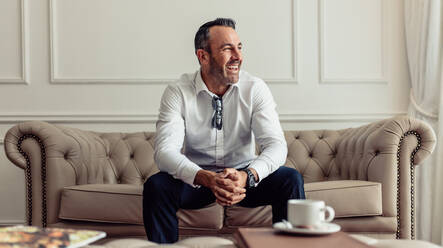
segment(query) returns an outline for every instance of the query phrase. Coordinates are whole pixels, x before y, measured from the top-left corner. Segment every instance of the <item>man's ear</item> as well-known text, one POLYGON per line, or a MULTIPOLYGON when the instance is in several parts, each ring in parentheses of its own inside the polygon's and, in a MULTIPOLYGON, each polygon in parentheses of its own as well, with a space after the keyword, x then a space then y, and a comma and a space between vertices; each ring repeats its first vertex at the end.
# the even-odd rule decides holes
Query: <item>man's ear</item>
POLYGON ((203 49, 198 49, 196 53, 198 59, 201 65, 202 64, 207 64, 209 61, 209 53, 203 49))

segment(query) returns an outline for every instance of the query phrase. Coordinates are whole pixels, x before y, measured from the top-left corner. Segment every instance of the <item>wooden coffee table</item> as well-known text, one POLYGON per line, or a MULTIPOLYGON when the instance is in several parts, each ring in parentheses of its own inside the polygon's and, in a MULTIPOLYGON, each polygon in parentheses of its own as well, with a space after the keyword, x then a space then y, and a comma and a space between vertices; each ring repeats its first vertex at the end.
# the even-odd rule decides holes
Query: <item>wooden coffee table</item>
POLYGON ((337 247, 344 248, 368 248, 372 247, 353 238, 344 232, 339 232, 326 235, 315 236, 311 235, 297 235, 280 233, 271 228, 239 228, 234 235, 238 247, 243 248, 270 248, 302 247, 325 248, 323 247, 333 248, 337 247))

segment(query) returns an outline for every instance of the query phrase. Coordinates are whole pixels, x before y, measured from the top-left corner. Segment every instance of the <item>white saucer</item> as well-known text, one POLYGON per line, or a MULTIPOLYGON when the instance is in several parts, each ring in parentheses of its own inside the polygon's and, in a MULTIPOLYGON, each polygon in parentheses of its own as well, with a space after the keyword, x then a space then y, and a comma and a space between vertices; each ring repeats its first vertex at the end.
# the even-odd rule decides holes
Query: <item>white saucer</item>
POLYGON ((341 227, 337 224, 331 223, 326 222, 311 229, 305 228, 299 228, 295 227, 291 228, 287 227, 285 223, 281 222, 279 222, 272 225, 275 230, 287 233, 301 234, 316 235, 322 235, 334 233, 340 231, 341 227))

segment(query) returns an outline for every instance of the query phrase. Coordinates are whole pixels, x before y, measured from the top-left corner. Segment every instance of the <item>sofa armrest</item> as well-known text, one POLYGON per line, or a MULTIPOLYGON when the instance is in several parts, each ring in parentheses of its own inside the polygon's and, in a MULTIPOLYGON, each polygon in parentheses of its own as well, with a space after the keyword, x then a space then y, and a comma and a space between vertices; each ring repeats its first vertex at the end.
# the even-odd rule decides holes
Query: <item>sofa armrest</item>
POLYGON ((26 218, 29 225, 45 226, 57 222, 60 205, 60 193, 65 186, 70 186, 85 183, 85 173, 87 161, 91 151, 90 146, 80 144, 85 142, 85 136, 91 136, 93 132, 83 131, 78 129, 59 126, 39 121, 32 121, 18 124, 12 127, 7 133, 5 137, 5 151, 9 160, 25 171, 26 187, 26 218))
POLYGON ((337 146, 337 163, 340 167, 340 176, 345 179, 364 180, 382 183, 383 211, 383 216, 397 217, 397 238, 414 238, 414 168, 432 153, 436 143, 435 134, 430 126, 422 121, 405 116, 398 116, 357 128, 342 130, 341 136, 337 146))

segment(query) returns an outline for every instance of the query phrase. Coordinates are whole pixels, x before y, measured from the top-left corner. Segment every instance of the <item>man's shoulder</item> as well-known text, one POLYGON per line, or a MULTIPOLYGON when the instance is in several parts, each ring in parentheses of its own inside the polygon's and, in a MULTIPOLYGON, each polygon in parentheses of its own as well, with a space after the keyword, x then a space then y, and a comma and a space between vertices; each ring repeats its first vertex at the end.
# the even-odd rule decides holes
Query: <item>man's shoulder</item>
POLYGON ((185 73, 180 76, 178 80, 176 80, 173 84, 177 86, 178 87, 187 87, 192 86, 194 85, 197 72, 194 72, 190 73, 185 73))
POLYGON ((268 91, 269 89, 265 81, 264 80, 245 71, 242 71, 240 77, 239 87, 241 92, 244 94, 251 94, 253 95, 262 94, 263 91, 268 91))
POLYGON ((240 85, 239 83, 240 94, 249 98, 255 103, 266 101, 273 98, 270 90, 268 86, 264 80, 258 77, 252 75, 247 72, 243 72, 242 71, 240 85))
POLYGON ((194 83, 196 72, 192 73, 185 73, 180 76, 179 79, 176 80, 168 85, 167 89, 168 89, 171 91, 177 92, 181 92, 183 93, 192 90, 194 90, 194 83))
POLYGON ((240 83, 246 86, 252 87, 253 86, 257 86, 264 85, 266 84, 264 80, 247 72, 248 71, 241 71, 240 78, 240 83))

